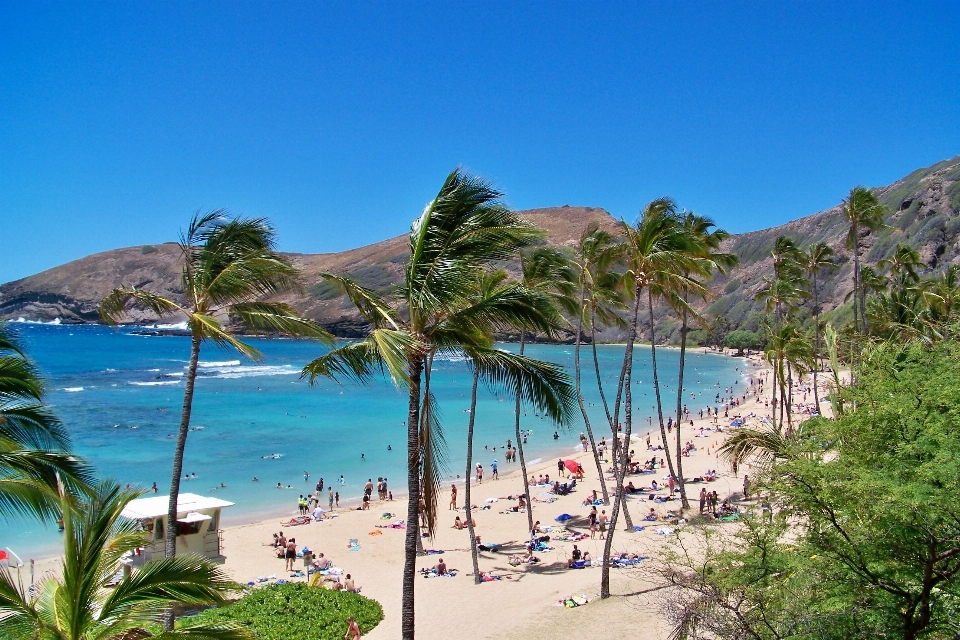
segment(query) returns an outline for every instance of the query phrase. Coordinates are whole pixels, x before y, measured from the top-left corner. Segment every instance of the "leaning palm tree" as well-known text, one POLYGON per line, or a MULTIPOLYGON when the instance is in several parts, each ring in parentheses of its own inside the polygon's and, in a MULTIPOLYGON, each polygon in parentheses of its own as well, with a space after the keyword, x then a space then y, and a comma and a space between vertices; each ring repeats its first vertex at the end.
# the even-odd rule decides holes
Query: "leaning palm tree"
POLYGON ((684 233, 676 212, 676 205, 668 198, 661 198, 647 204, 636 227, 623 223, 623 230, 627 244, 627 271, 625 276, 633 281, 633 307, 620 384, 624 394, 624 422, 623 441, 619 448, 618 466, 615 466, 617 487, 610 523, 610 531, 605 544, 601 580, 601 598, 609 597, 609 559, 623 495, 623 480, 628 464, 632 426, 632 378, 633 344, 637 335, 640 301, 645 290, 649 314, 649 332, 653 381, 664 452, 671 474, 676 475, 670 453, 663 416, 656 359, 655 328, 653 312, 654 296, 661 298, 669 291, 677 291, 686 287, 689 291, 700 293, 703 289, 702 285, 686 275, 694 270, 690 250, 690 240, 684 233))
POLYGON ((290 261, 275 250, 275 233, 264 219, 228 218, 222 209, 202 215, 195 215, 180 243, 183 260, 182 282, 185 301, 181 303, 135 287, 120 286, 101 302, 99 312, 104 321, 114 325, 126 315, 129 307, 149 309, 161 317, 173 316, 185 318, 191 337, 190 356, 185 378, 184 399, 174 457, 169 499, 168 520, 165 543, 167 556, 175 556, 178 531, 175 525, 183 458, 188 433, 201 346, 208 341, 220 347, 231 347, 252 360, 263 359, 258 350, 236 338, 224 323, 227 318, 236 322, 245 332, 260 333, 267 332, 314 339, 332 343, 333 337, 316 323, 300 317, 290 305, 266 300, 271 296, 300 287, 300 273, 290 261))
MULTIPOLYGON (((521 283, 529 290, 541 294, 553 303, 554 307, 570 313, 574 313, 574 275, 569 263, 560 251, 552 247, 538 247, 529 252, 522 252, 520 257, 521 283)), ((521 394, 515 393, 515 436, 523 480, 524 492, 528 499, 527 513, 528 529, 533 530, 533 507, 529 500, 530 492, 521 432, 521 394)), ((526 332, 525 327, 520 327, 519 355, 524 355, 526 332)), ((557 314, 555 321, 560 323, 561 317, 557 314)))
POLYGON ((91 471, 79 458, 69 453, 70 437, 63 425, 44 403, 44 387, 39 372, 27 356, 11 330, 0 322, 0 516, 7 518, 18 516, 30 516, 48 520, 59 517, 60 500, 58 493, 58 481, 71 492, 84 489, 92 478, 91 471))
POLYGON ((860 260, 860 251, 861 233, 876 231, 883 226, 882 220, 885 209, 880 203, 875 193, 863 186, 857 186, 852 189, 848 197, 842 204, 842 212, 849 225, 846 241, 846 245, 852 251, 854 263, 853 275, 854 279, 854 329, 861 335, 866 335, 868 331, 866 316, 865 290, 862 283, 860 260))
MULTIPOLYGON (((410 256, 402 283, 390 299, 358 284, 349 277, 327 273, 322 276, 345 293, 371 327, 368 337, 341 347, 307 364, 303 373, 313 381, 319 376, 366 381, 381 370, 409 391, 407 428, 408 506, 402 602, 402 638, 412 640, 415 634, 414 601, 417 544, 420 534, 418 495, 423 499, 427 532, 432 534, 436 524, 438 494, 444 448, 440 426, 429 388, 433 358, 438 352, 477 356, 491 329, 503 331, 519 326, 549 335, 553 333, 554 310, 546 296, 535 295, 518 283, 500 287, 495 294, 478 302, 473 295, 477 271, 516 257, 521 249, 538 241, 543 233, 502 205, 502 194, 482 180, 457 170, 448 176, 439 192, 410 228, 410 256)), ((525 357, 493 350, 485 357, 527 374, 520 390, 524 400, 539 406, 557 402, 552 413, 558 417, 566 415, 565 392, 525 357)))
MULTIPOLYGON (((481 380, 494 394, 503 391, 503 381, 509 381, 505 388, 516 394, 518 399, 534 400, 536 411, 542 412, 560 422, 566 421, 570 411, 569 405, 572 392, 567 377, 557 366, 522 357, 514 358, 505 355, 493 348, 494 342, 492 331, 488 331, 484 339, 478 336, 474 343, 464 348, 473 371, 473 377, 468 425, 466 470, 464 495, 467 526, 470 538, 475 584, 481 583, 476 535, 473 523, 472 504, 473 438, 477 409, 477 391, 481 380), (541 393, 530 394, 529 387, 530 383, 539 384, 546 383, 541 393)), ((498 295, 500 289, 506 285, 507 273, 501 270, 490 272, 482 272, 477 281, 474 304, 480 304, 498 295)), ((525 491, 528 515, 532 510, 532 501, 525 478, 525 491)), ((543 291, 528 289, 530 296, 543 295, 543 291)), ((528 527, 532 533, 533 525, 531 520, 528 527)))
MULTIPOLYGON (((681 215, 682 227, 689 243, 689 263, 686 275, 691 278, 708 278, 716 271, 723 273, 726 269, 736 265, 739 260, 735 255, 719 251, 720 245, 729 235, 726 231, 714 228, 715 224, 711 219, 691 212, 686 212, 681 215)), ((689 506, 682 466, 682 441, 681 428, 683 416, 683 389, 687 338, 690 317, 697 321, 702 321, 702 317, 690 306, 688 299, 691 293, 685 284, 681 284, 680 290, 667 290, 666 300, 681 320, 676 416, 675 430, 676 434, 676 444, 674 453, 676 458, 677 481, 680 491, 682 508, 686 510, 689 506)), ((699 298, 706 299, 706 289, 699 280, 702 288, 692 294, 699 298)))
POLYGON ((836 268, 836 264, 833 260, 834 250, 823 242, 811 245, 802 256, 802 265, 810 279, 813 303, 814 325, 814 340, 813 351, 815 362, 813 369, 813 390, 816 410, 819 415, 821 411, 819 398, 818 377, 820 350, 820 335, 821 331, 818 277, 822 269, 836 268))
MULTIPOLYGON (((157 559, 123 577, 123 560, 147 541, 137 521, 122 517, 122 511, 139 492, 122 489, 117 482, 107 481, 96 486, 89 495, 77 501, 65 493, 61 496, 64 525, 64 553, 59 577, 46 579, 38 585, 39 597, 31 597, 9 571, 0 569, 0 637, 69 640, 110 640, 150 636, 143 628, 156 625, 167 608, 177 605, 197 607, 224 604, 228 595, 241 587, 228 579, 221 568, 196 555, 157 559)), ((187 626, 161 634, 160 638, 208 640, 252 640, 256 635, 238 623, 218 623, 214 625, 187 626)))
MULTIPOLYGON (((623 254, 623 244, 616 242, 612 234, 602 229, 594 222, 589 225, 581 235, 574 260, 577 272, 577 286, 580 295, 576 314, 575 361, 574 366, 578 403, 584 422, 600 482, 604 504, 609 504, 609 495, 591 423, 584 403, 581 382, 581 349, 584 321, 590 327, 595 366, 600 394, 609 424, 611 419, 600 376, 595 343, 595 327, 599 314, 606 318, 609 306, 605 302, 619 304, 619 294, 613 286, 616 282, 611 282, 609 269, 623 254)), ((612 439, 616 440, 616 425, 610 424, 612 439)), ((609 316, 618 317, 614 312, 609 316)))

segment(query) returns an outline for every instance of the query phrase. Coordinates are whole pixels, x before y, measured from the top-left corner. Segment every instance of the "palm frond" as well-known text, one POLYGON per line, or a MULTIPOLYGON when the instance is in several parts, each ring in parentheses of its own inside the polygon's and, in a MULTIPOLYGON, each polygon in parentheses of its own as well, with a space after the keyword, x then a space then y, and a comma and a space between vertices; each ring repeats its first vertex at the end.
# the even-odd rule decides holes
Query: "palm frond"
POLYGON ((301 287, 299 271, 281 255, 265 250, 254 250, 249 254, 235 257, 221 269, 203 291, 203 299, 216 306, 231 305, 257 298, 266 297, 301 287))
POLYGON ((399 329, 395 312, 381 297, 378 293, 369 288, 365 287, 349 276, 335 274, 328 272, 323 272, 319 274, 323 279, 336 287, 339 291, 347 296, 360 313, 363 318, 375 328, 388 328, 399 329))
POLYGON ((761 430, 746 428, 741 428, 732 433, 725 441, 718 451, 719 458, 733 465, 738 466, 751 459, 761 468, 768 468, 777 459, 785 455, 789 444, 789 437, 774 429, 761 430))
POLYGON ((127 311, 129 306, 140 308, 150 309, 159 317, 164 317, 172 314, 179 313, 185 316, 190 316, 188 312, 175 302, 158 295, 132 287, 120 287, 115 289, 105 298, 101 302, 99 306, 99 315, 104 322, 114 326, 127 311))
POLYGON ((558 424, 567 425, 577 409, 575 389, 570 378, 560 366, 495 349, 472 347, 466 350, 472 360, 472 364, 479 369, 481 379, 492 392, 507 395, 518 394, 522 401, 542 412, 558 424))
POLYGON ((314 385, 316 378, 322 376, 337 380, 351 379, 364 384, 378 370, 386 372, 396 385, 406 385, 409 381, 406 365, 406 354, 413 349, 421 348, 418 342, 406 330, 375 329, 365 339, 344 345, 310 362, 304 367, 301 377, 305 377, 314 385))
POLYGON ((173 631, 162 633, 154 636, 155 640, 254 640, 258 637, 254 631, 238 622, 222 621, 213 624, 183 627, 179 627, 173 631))
POLYGON ((193 331, 200 334, 203 340, 210 340, 222 348, 232 347, 245 356, 256 362, 262 361, 263 356, 259 350, 241 341, 230 334, 215 317, 201 313, 193 313, 189 315, 188 323, 193 331))
POLYGON ((235 315, 245 327, 253 331, 268 332, 275 332, 295 338, 308 338, 317 340, 326 345, 331 345, 336 341, 332 335, 316 322, 300 317, 292 306, 284 303, 268 302, 247 302, 231 305, 230 310, 231 314, 235 315))

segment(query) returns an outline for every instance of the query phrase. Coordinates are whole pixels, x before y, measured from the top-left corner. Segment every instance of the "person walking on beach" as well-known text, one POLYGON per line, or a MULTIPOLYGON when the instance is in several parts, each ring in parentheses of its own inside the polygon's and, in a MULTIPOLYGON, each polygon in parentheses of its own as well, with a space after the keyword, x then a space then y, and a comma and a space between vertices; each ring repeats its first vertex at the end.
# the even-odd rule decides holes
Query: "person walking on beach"
POLYGON ((348 627, 346 632, 344 635, 344 640, 360 640, 361 634, 358 626, 356 622, 351 615, 347 620, 348 627))
POLYGON ((492 478, 498 480, 498 464, 496 459, 492 461, 491 466, 492 478))
POLYGON ((450 501, 449 510, 457 510, 457 488, 455 484, 451 484, 451 497, 450 501))

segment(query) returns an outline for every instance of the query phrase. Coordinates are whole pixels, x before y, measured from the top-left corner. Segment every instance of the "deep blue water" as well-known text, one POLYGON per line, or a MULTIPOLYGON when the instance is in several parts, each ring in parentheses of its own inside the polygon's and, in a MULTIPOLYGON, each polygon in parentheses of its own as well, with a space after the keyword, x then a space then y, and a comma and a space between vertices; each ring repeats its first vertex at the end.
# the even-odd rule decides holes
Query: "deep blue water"
MULTIPOLYGON (((261 516, 295 512, 298 495, 312 490, 320 477, 340 491, 342 501, 360 496, 367 477, 386 476, 394 493, 404 491, 406 395, 384 379, 364 386, 321 379, 312 387, 298 376, 303 365, 325 351, 315 343, 273 339, 251 341, 265 356, 259 364, 211 345, 204 345, 194 401, 191 431, 186 446, 184 472, 197 477, 181 483, 181 491, 208 494, 237 503, 223 514, 227 525, 261 516), (290 490, 276 490, 277 483, 294 487, 290 490)), ((136 336, 129 328, 115 330, 104 327, 13 323, 48 382, 48 401, 72 432, 74 450, 92 463, 99 475, 146 488, 156 481, 162 494, 168 493, 173 451, 183 397, 183 375, 189 353, 189 338, 136 336)), ((471 376, 464 362, 437 361, 432 380, 449 449, 449 475, 463 474, 471 376)), ((685 386, 692 411, 712 403, 715 393, 740 382, 743 361, 693 350, 689 352, 685 386)), ((513 400, 479 390, 475 450, 485 468, 496 458, 504 472, 502 446, 513 434, 513 400)), ((522 428, 532 430, 526 448, 528 460, 575 449, 583 426, 579 415, 557 442, 551 438, 556 426, 526 408, 522 428)), ((0 523, 0 548, 10 546, 22 557, 52 552, 59 544, 55 529, 26 520, 0 523)), ((635 357, 635 432, 643 433, 654 408, 648 348, 638 345, 635 357)), ((595 382, 589 348, 584 348, 584 395, 598 439, 607 430, 595 382)), ((657 350, 665 407, 674 406, 678 351, 657 350)), ((613 397, 623 355, 623 346, 598 346, 608 397, 613 397)), ((573 346, 528 345, 526 354, 573 368, 573 346)), ((505 344, 500 347, 516 351, 517 345, 505 344)))

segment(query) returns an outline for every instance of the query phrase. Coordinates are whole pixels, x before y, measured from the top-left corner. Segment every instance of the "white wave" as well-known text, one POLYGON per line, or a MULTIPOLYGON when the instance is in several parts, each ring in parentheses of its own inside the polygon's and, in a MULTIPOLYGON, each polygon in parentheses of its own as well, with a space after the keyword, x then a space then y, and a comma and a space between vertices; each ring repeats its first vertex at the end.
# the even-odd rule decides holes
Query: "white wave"
POLYGON ((202 361, 198 362, 198 366, 202 368, 217 367, 227 367, 240 366, 240 360, 231 360, 229 361, 212 361, 206 362, 202 361))
POLYGON ((170 381, 154 381, 144 382, 132 381, 128 383, 136 386, 154 386, 171 385, 175 385, 179 384, 179 380, 174 380, 170 381))
POLYGON ((185 374, 182 372, 172 372, 170 373, 166 373, 162 375, 165 377, 176 377, 178 378, 183 376, 185 374))
POLYGON ((80 386, 82 387, 74 387, 64 388, 63 391, 68 392, 74 393, 75 392, 80 392, 84 390, 84 387, 80 386))
POLYGON ((107 368, 106 367, 105 372, 109 373, 116 372, 116 369, 112 368, 107 368))
POLYGON ((224 379, 237 379, 241 378, 262 376, 293 375, 299 374, 300 370, 290 365, 276 366, 263 366, 240 366, 228 368, 214 369, 204 370, 203 377, 207 378, 224 379))
POLYGON ((148 372, 158 372, 161 370, 158 368, 147 369, 148 372))
POLYGON ((434 357, 434 361, 443 362, 450 362, 454 363, 459 362, 464 362, 469 360, 469 358, 465 356, 461 355, 439 355, 434 357))
POLYGON ((47 325, 61 325, 61 318, 58 317, 52 321, 46 322, 38 320, 27 320, 22 317, 18 317, 15 322, 20 323, 30 324, 47 325))
POLYGON ((183 322, 172 324, 155 324, 152 328, 160 330, 187 330, 188 326, 186 321, 181 321, 183 322))

